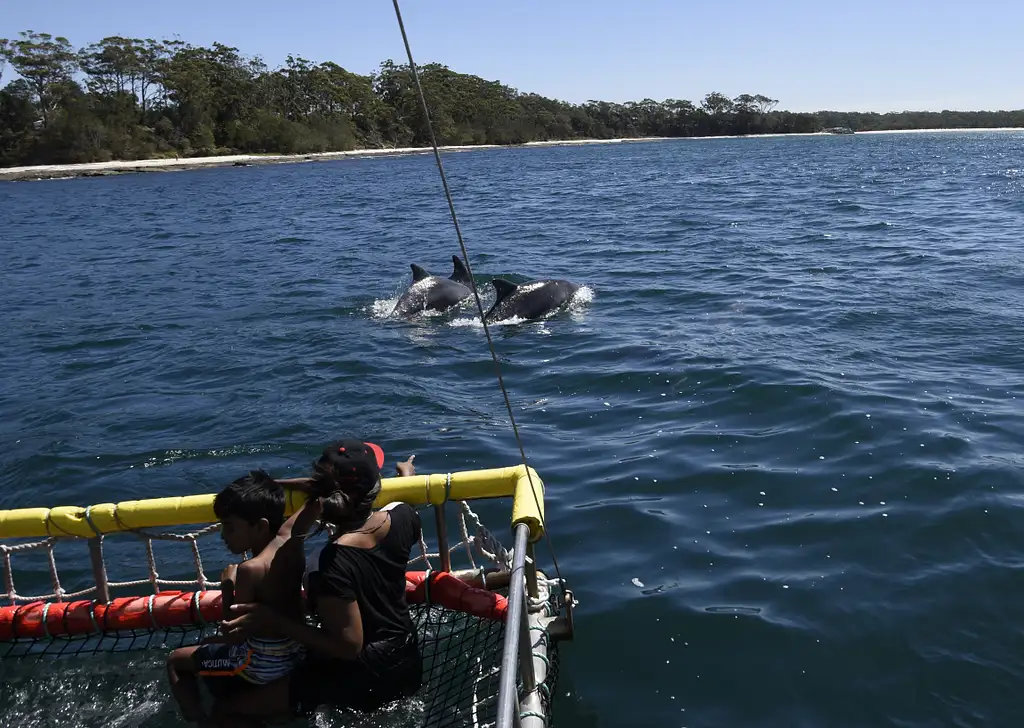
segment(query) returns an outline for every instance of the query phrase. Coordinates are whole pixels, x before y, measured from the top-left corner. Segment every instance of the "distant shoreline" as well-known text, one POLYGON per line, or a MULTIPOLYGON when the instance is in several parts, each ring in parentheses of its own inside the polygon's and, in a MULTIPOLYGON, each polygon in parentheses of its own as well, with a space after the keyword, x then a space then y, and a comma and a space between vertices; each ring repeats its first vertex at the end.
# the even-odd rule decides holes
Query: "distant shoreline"
MULTIPOLYGON (((431 147, 407 147, 403 148, 376 148, 345 151, 286 155, 278 154, 246 154, 200 157, 146 159, 59 165, 43 165, 0 168, 0 181, 32 181, 153 172, 181 171, 204 168, 266 164, 300 163, 310 161, 330 161, 353 158, 388 157, 432 153, 431 147)), ((531 147, 573 146, 602 144, 737 139, 836 136, 825 132, 804 133, 757 134, 741 136, 647 137, 612 139, 585 139, 529 142, 519 145, 473 145, 440 147, 441 152, 460 152, 531 147)), ((921 129, 856 132, 854 136, 888 134, 995 132, 1024 131, 1023 127, 1001 127, 997 128, 921 129)))

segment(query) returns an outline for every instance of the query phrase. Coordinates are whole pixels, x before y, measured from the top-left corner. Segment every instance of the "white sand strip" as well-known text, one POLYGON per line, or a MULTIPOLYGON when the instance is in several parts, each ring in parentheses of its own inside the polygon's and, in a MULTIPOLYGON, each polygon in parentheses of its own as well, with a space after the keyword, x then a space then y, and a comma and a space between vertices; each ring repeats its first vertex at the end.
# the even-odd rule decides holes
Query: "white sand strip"
MULTIPOLYGON (((401 148, 377 148, 348 151, 286 155, 261 154, 132 160, 59 165, 43 165, 0 168, 0 180, 57 178, 109 173, 153 171, 161 170, 165 171, 247 164, 290 163, 321 160, 432 153, 430 148, 405 147, 401 148)), ((569 146, 634 142, 695 141, 721 139, 744 139, 834 136, 825 132, 804 133, 764 134, 741 136, 675 137, 658 137, 545 141, 529 142, 519 146, 534 147, 569 146)), ((1022 128, 993 128, 989 129, 924 129, 857 132, 855 136, 873 134, 949 133, 1024 131, 1022 128)), ((461 152, 517 148, 513 146, 488 145, 441 146, 442 152, 461 152)))

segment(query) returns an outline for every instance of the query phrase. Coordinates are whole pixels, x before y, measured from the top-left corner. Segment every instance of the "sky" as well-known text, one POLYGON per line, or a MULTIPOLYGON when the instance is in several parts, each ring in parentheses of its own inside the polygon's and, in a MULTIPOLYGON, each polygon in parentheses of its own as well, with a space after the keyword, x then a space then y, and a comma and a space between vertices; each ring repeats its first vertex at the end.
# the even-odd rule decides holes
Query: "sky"
MULTIPOLYGON (((1024 108, 1024 0, 975 0, 972 4, 942 0, 733 0, 699 3, 688 0, 521 0, 514 2, 452 0, 399 0, 416 63, 436 62, 520 89, 576 103, 594 99, 610 101, 688 99, 698 103, 708 92, 764 94, 779 101, 779 108, 797 111, 995 110, 1024 108)), ((276 67, 291 53, 317 62, 331 60, 353 72, 367 74, 388 58, 404 63, 406 56, 391 0, 181 0, 165 3, 142 3, 135 0, 2 0, 0 39, 28 29, 65 36, 78 48, 110 35, 180 39, 199 46, 219 41, 276 67)))

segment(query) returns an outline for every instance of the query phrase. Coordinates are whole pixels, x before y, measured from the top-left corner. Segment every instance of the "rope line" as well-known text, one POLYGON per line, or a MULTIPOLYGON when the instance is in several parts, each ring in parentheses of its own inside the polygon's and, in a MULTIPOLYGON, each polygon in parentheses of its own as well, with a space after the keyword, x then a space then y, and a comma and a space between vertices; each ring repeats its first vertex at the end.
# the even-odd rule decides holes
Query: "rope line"
MULTIPOLYGON (((141 528, 131 528, 124 524, 115 509, 114 518, 125 529, 120 535, 133 536, 143 544, 148 578, 106 582, 109 589, 150 586, 155 594, 165 587, 197 587, 201 590, 220 587, 220 582, 208 579, 203 567, 199 539, 213 534, 220 530, 220 523, 215 523, 188 533, 156 532, 141 528), (155 541, 186 543, 191 553, 195 575, 194 579, 165 579, 160 577, 153 545, 155 541)), ((62 587, 55 556, 55 547, 61 542, 93 540, 78 536, 50 536, 37 541, 15 544, 0 543, 0 568, 3 572, 0 596, 12 605, 51 600, 62 601, 78 599, 97 593, 98 589, 96 585, 69 592, 62 587), (12 555, 42 550, 49 573, 52 591, 48 594, 23 595, 16 592, 12 555)), ((477 557, 481 557, 498 568, 508 570, 511 566, 510 554, 493 534, 483 524, 480 518, 465 501, 454 501, 458 506, 458 530, 461 537, 457 543, 451 543, 448 549, 450 557, 463 550, 471 568, 484 573, 483 566, 477 564, 477 557)), ((419 547, 420 555, 410 558, 408 565, 424 562, 427 571, 434 571, 433 559, 440 559, 440 549, 432 553, 425 539, 425 534, 421 533, 419 547)), ((106 564, 104 559, 103 570, 106 577, 106 564)))
MULTIPOLYGON (((469 256, 464 240, 438 147, 428 107, 403 21, 398 0, 393 0, 397 20, 401 33, 421 105, 445 195, 463 256, 463 260, 468 272, 475 300, 495 368, 499 385, 501 389, 514 434, 538 511, 542 510, 508 394, 503 378, 499 361, 485 316, 482 302, 469 260, 469 256)), ((561 586, 565 585, 548 529, 544 527, 544 533, 555 571, 561 586)))

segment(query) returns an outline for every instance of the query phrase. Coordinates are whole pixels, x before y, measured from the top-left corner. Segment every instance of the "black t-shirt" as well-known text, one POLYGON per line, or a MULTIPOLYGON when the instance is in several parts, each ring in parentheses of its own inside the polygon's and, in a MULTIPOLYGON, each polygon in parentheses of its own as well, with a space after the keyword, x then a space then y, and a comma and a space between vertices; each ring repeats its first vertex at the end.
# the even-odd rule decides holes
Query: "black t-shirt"
POLYGON ((415 633, 405 597, 406 571, 412 547, 420 540, 421 523, 419 514, 409 504, 399 503, 388 509, 391 522, 389 532, 378 545, 370 549, 328 542, 320 553, 316 569, 308 574, 308 589, 310 609, 316 614, 318 600, 322 595, 357 601, 361 615, 364 645, 384 640, 407 637, 415 633))

